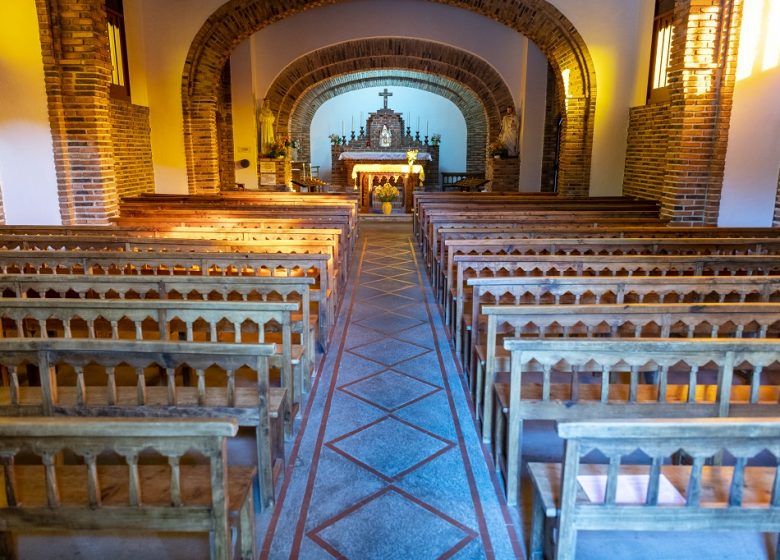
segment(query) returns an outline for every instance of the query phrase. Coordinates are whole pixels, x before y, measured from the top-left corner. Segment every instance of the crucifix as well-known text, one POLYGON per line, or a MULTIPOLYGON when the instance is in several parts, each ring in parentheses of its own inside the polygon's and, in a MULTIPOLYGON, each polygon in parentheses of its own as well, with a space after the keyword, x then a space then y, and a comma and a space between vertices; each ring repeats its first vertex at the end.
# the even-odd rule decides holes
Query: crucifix
POLYGON ((378 95, 383 97, 384 99, 384 109, 388 109, 388 97, 394 95, 388 91, 386 87, 385 87, 383 92, 379 92, 379 94, 378 95))

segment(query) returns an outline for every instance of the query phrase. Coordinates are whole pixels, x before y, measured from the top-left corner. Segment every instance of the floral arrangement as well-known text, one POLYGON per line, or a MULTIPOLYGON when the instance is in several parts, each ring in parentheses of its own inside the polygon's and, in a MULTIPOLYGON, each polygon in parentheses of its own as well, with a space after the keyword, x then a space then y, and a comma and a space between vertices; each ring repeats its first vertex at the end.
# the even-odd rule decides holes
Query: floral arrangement
POLYGON ((330 139, 332 145, 340 145, 341 143, 341 138, 338 134, 334 133, 333 133, 329 135, 329 139, 330 139))
POLYGON ((409 165, 412 165, 418 156, 419 150, 415 149, 414 149, 406 151, 406 155, 409 165))
POLYGON ((391 202, 398 198, 400 194, 398 189, 394 186, 386 182, 378 187, 374 190, 374 194, 380 201, 385 202, 391 202))
POLYGON ((277 140, 271 147, 269 151, 269 157, 274 158, 280 157, 284 157, 287 155, 289 146, 285 144, 286 139, 281 140, 277 140))
POLYGON ((436 133, 432 135, 430 141, 431 145, 436 146, 440 145, 441 139, 441 134, 436 133))

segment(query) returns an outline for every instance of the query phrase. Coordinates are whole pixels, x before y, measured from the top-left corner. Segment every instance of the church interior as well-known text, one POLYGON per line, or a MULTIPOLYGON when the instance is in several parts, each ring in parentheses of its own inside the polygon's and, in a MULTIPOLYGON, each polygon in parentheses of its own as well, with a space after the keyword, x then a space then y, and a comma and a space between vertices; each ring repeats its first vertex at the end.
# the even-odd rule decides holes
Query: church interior
POLYGON ((772 559, 780 555, 780 108, 780 0, 2 0, 0 9, 0 559, 483 559, 571 560, 687 558, 772 559))

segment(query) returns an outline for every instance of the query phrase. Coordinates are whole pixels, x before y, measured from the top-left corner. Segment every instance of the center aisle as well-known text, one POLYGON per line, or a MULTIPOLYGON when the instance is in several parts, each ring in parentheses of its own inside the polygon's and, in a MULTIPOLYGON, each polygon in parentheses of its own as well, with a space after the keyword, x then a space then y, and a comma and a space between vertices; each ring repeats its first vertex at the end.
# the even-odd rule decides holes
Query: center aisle
POLYGON ((361 225, 361 238, 330 347, 312 391, 273 513, 262 520, 266 533, 260 558, 349 559, 520 558, 521 554, 514 525, 486 461, 442 322, 408 225, 361 225))

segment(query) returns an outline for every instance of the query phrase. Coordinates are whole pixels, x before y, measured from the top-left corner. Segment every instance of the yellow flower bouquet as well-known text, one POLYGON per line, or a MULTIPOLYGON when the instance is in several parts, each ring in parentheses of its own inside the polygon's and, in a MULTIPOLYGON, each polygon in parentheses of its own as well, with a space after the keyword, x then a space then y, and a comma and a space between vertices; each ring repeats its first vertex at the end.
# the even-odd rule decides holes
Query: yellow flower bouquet
POLYGON ((385 202, 391 202, 398 198, 400 194, 398 189, 394 186, 389 183, 384 183, 375 189, 374 194, 380 201, 385 202))

